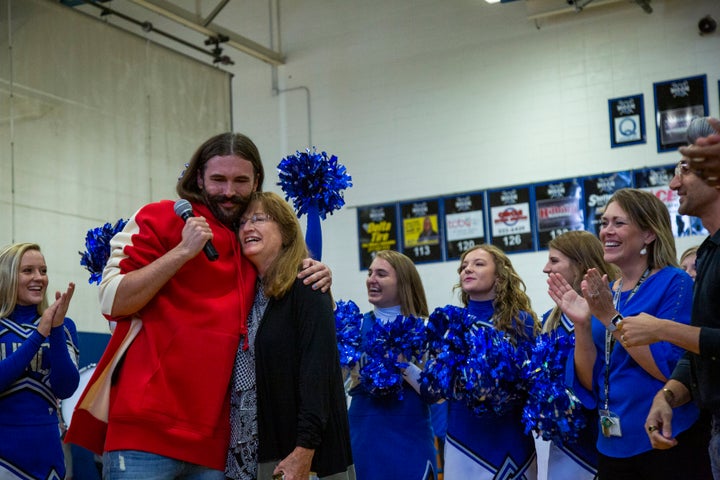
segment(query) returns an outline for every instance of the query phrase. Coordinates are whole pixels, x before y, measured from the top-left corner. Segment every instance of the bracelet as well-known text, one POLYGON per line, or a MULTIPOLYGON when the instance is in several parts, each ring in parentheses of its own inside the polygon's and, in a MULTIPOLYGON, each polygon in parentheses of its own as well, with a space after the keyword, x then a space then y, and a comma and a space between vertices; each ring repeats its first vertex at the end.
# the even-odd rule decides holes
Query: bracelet
POLYGON ((668 404, 672 407, 674 403, 675 399, 675 395, 673 391, 668 388, 663 388, 662 391, 665 399, 668 404))

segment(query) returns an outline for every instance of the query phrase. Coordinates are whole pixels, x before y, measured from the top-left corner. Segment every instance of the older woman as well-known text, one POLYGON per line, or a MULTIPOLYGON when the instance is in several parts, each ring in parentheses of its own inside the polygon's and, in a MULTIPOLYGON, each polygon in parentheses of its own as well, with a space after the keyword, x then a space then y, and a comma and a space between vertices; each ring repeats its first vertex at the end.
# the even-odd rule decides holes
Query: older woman
POLYGON ((226 473, 229 478, 270 480, 276 476, 289 480, 307 480, 312 472, 319 477, 335 480, 355 478, 351 452, 345 398, 335 334, 335 323, 331 297, 302 283, 296 276, 302 262, 308 255, 298 220, 289 205, 278 195, 270 192, 256 192, 252 197, 249 206, 240 221, 239 236, 243 253, 258 269, 258 282, 254 304, 248 319, 248 339, 238 350, 234 369, 231 399, 231 440, 226 473))
POLYGON ((58 413, 58 399, 67 398, 73 394, 79 384, 77 334, 74 322, 65 316, 75 287, 71 282, 64 293, 57 292, 53 303, 49 307, 46 292, 48 286, 47 265, 38 245, 30 243, 18 243, 0 250, 0 478, 31 478, 44 479, 65 477, 65 465, 60 436, 58 413))
POLYGON ((599 235, 604 247, 604 259, 620 269, 620 277, 608 289, 608 278, 596 269, 589 269, 582 283, 582 297, 575 291, 561 275, 551 274, 548 281, 552 298, 575 325, 576 345, 574 359, 576 381, 575 390, 588 406, 597 405, 600 418, 600 432, 597 443, 599 458, 598 472, 600 479, 656 479, 709 478, 709 460, 707 456, 707 436, 698 422, 698 410, 690 404, 677 410, 678 447, 668 450, 653 450, 645 432, 643 424, 653 396, 664 385, 683 351, 667 342, 659 342, 649 347, 629 347, 623 344, 622 317, 644 313, 658 318, 689 323, 693 283, 691 278, 678 267, 669 214, 665 205, 651 193, 635 189, 621 189, 614 194, 603 213, 599 235))
MULTIPOLYGON (((592 233, 585 231, 570 231, 551 240, 548 245, 548 260, 542 271, 548 275, 559 274, 571 285, 574 291, 581 293, 581 282, 588 269, 593 268, 612 279, 616 277, 616 268, 605 261, 602 243, 592 233)), ((586 415, 588 422, 587 427, 580 431, 576 442, 561 445, 552 442, 549 449, 548 466, 548 478, 593 479, 597 473, 597 449, 595 445, 598 432, 598 420, 596 411, 587 408, 586 415)), ((559 307, 555 307, 543 315, 543 332, 561 336, 574 337, 575 326, 562 311, 559 307)))

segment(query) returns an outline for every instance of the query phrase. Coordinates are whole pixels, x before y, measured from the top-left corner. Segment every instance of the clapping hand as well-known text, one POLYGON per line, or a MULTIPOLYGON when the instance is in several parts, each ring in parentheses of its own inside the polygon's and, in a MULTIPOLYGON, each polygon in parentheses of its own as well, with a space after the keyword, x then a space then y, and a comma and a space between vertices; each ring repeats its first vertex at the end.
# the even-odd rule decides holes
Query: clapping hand
POLYGON ((38 326, 38 332, 46 337, 49 336, 52 328, 63 325, 66 314, 75 289, 75 283, 69 282, 67 290, 63 293, 57 291, 55 295, 55 301, 43 313, 38 326))
POLYGON ((587 323, 589 326, 590 317, 590 313, 588 305, 586 301, 581 295, 577 293, 561 274, 555 273, 550 273, 547 281, 549 295, 567 317, 575 324, 582 324, 587 323))

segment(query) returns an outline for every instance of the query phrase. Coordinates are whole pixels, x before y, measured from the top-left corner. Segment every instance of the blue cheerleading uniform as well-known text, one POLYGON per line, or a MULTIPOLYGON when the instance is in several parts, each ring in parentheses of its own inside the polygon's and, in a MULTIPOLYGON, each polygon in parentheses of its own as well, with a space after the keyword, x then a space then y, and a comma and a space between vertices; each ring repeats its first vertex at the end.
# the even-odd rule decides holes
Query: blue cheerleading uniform
MULTIPOLYGON (((522 421, 522 402, 509 412, 502 415, 488 413, 477 417, 462 401, 450 400, 445 448, 444 480, 507 480, 511 479, 534 480, 537 475, 537 465, 534 441, 531 435, 525 433, 522 421)), ((485 328, 493 328, 492 319, 494 312, 493 301, 471 301, 468 305, 468 312, 476 317, 485 328)), ((521 312, 517 320, 524 323, 528 338, 517 338, 518 343, 532 342, 534 323, 532 315, 526 312, 521 312)))
MULTIPOLYGON (((407 382, 403 382, 402 400, 394 394, 383 396, 372 396, 361 382, 352 388, 349 393, 352 398, 348 413, 353 458, 358 479, 387 480, 427 480, 436 478, 436 456, 429 404, 433 399, 421 397, 407 382)), ((362 329, 363 341, 378 319, 373 313, 366 313, 363 318, 362 329)), ((366 351, 367 347, 363 345, 361 350, 366 351)))
MULTIPOLYGON (((598 454, 596 445, 597 441, 599 420, 597 410, 581 407, 586 420, 586 426, 578 431, 578 438, 574 441, 561 444, 551 441, 549 447, 547 471, 548 478, 571 478, 575 480, 587 479, 592 480, 597 475, 598 454)), ((574 337, 574 325, 563 313, 557 328, 550 333, 558 337, 574 337)), ((574 360, 574 352, 571 350, 568 356, 568 361, 571 365, 574 360)), ((550 310, 543 315, 543 324, 544 326, 552 310, 550 310)), ((567 381, 568 386, 572 385, 572 376, 567 381)))
POLYGON ((66 318, 62 326, 52 328, 49 337, 45 338, 37 330, 39 319, 36 305, 24 306, 18 305, 9 317, 0 319, 0 433, 0 478, 13 478, 25 480, 59 480, 65 478, 65 466, 60 434, 58 412, 58 399, 71 397, 79 383, 77 339, 76 328, 72 320, 66 318))

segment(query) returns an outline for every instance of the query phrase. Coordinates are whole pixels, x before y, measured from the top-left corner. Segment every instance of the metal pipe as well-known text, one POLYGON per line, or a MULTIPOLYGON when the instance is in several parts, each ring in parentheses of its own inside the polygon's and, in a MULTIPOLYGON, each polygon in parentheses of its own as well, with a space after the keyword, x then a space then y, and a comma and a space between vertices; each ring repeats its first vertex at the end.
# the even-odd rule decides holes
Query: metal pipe
POLYGON ((164 0, 129 0, 134 3, 167 18, 209 37, 215 37, 224 36, 228 38, 227 45, 237 49, 247 54, 264 61, 272 65, 280 65, 284 64, 284 58, 279 53, 265 47, 249 39, 216 25, 203 26, 197 22, 202 20, 182 9, 164 0))
POLYGON ((81 0, 86 4, 97 8, 101 10, 101 16, 110 14, 141 27, 144 32, 149 33, 156 33, 164 37, 209 56, 213 57, 215 63, 230 64, 234 63, 226 56, 222 56, 217 52, 204 49, 164 31, 155 28, 151 22, 147 21, 143 22, 103 5, 101 5, 91 0, 81 0))

